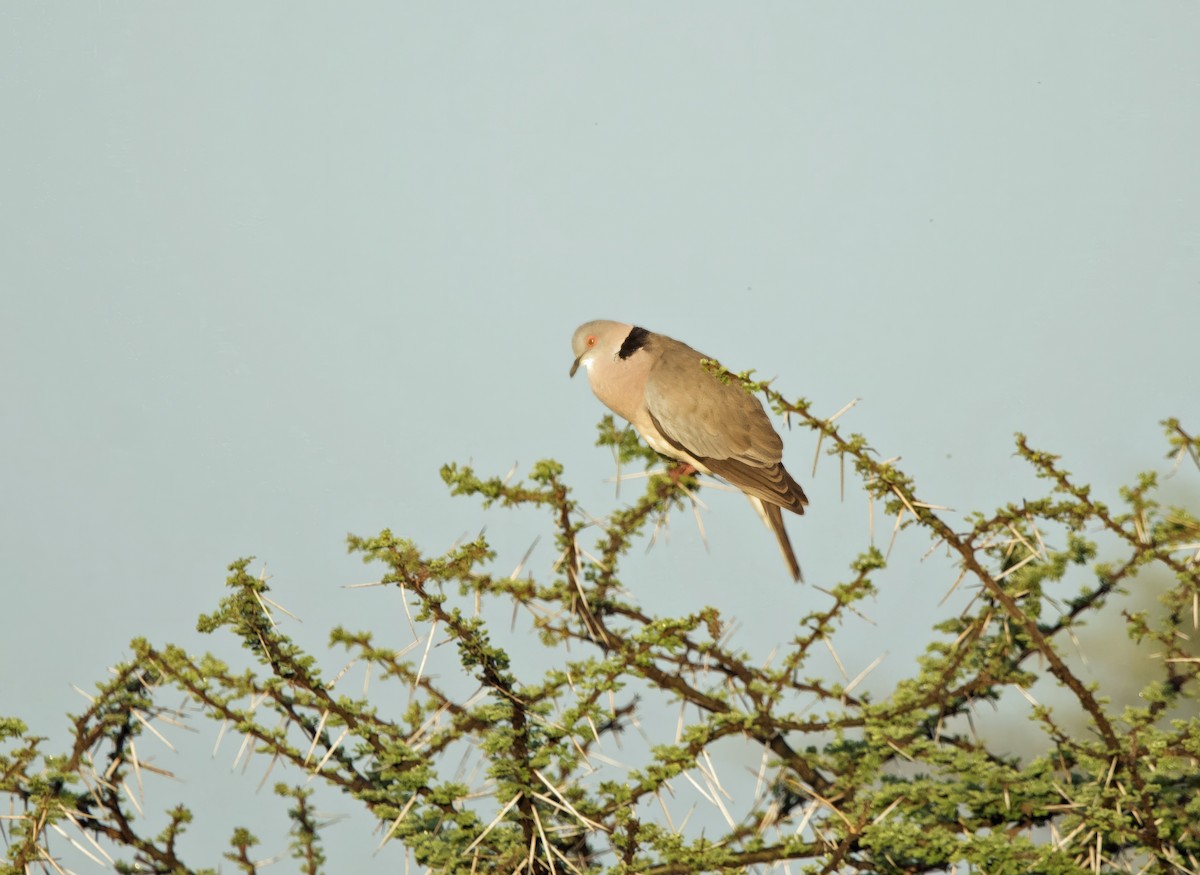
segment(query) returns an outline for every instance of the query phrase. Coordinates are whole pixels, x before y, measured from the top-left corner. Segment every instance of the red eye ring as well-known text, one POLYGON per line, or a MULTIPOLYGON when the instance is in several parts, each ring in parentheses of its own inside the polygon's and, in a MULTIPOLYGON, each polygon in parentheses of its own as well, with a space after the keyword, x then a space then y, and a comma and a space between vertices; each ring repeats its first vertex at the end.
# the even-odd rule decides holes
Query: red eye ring
POLYGON ((592 347, 597 343, 597 338, 593 335, 589 335, 586 340, 587 347, 592 347))

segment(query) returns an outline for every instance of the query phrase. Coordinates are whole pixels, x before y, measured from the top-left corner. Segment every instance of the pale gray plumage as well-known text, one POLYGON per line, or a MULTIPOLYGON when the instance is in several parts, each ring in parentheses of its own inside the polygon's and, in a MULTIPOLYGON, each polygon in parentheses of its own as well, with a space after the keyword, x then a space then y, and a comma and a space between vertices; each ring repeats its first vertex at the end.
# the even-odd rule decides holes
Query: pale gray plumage
POLYGON ((570 376, 581 366, 585 367, 594 394, 613 411, 630 422, 652 449, 665 456, 692 464, 700 471, 717 475, 743 491, 776 537, 794 580, 802 577, 783 523, 781 507, 802 515, 807 500, 801 487, 788 473, 781 462, 783 445, 760 402, 735 382, 724 383, 700 365, 705 356, 680 341, 624 323, 600 320, 580 325, 571 340, 575 359, 570 376))

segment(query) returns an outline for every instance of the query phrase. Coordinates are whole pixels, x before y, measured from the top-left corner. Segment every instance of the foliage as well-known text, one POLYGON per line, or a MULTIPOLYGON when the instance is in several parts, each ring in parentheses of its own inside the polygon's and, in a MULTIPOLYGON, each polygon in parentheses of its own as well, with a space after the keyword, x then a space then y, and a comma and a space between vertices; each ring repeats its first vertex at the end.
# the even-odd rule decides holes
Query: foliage
MULTIPOLYGON (((1200 715, 1196 715, 1200 521, 1185 509, 1160 505, 1158 475, 1146 472, 1122 492, 1118 510, 1099 502, 1050 455, 1017 436, 1017 452, 1049 485, 1048 494, 971 516, 958 532, 895 463, 879 460, 866 441, 744 375, 729 375, 764 394, 777 411, 815 430, 829 454, 850 465, 867 493, 905 528, 921 531, 959 571, 959 601, 935 622, 925 653, 889 694, 877 700, 807 670, 873 588, 886 559, 872 546, 848 562, 848 576, 802 617, 772 664, 758 665, 728 643, 731 619, 700 605, 679 616, 647 615, 627 595, 622 560, 664 513, 686 505, 696 480, 656 474, 642 495, 603 520, 593 549, 580 546, 592 521, 573 500, 560 464, 544 460, 517 484, 449 464, 441 473, 452 491, 505 507, 532 507, 545 514, 562 555, 546 579, 492 573, 493 553, 483 536, 434 557, 389 531, 349 539, 350 549, 375 565, 411 613, 415 642, 397 647, 366 632, 333 629, 330 643, 412 697, 403 713, 389 715, 377 700, 335 693, 336 682, 278 626, 267 583, 242 559, 229 566, 228 594, 198 628, 238 638, 257 667, 238 671, 217 656, 139 640, 74 721, 71 749, 54 755, 16 719, 0 719, 0 790, 10 798, 5 872, 55 871, 63 840, 124 872, 199 872, 219 861, 186 861, 178 840, 198 813, 178 805, 157 833, 146 828, 128 788, 159 769, 139 757, 135 743, 171 732, 180 692, 192 710, 238 734, 289 777, 274 789, 290 806, 291 854, 300 872, 324 872, 321 830, 304 782, 315 780, 356 799, 379 826, 385 848, 435 872, 638 872, 652 875, 786 866, 788 872, 1159 872, 1200 870, 1200 715), (1155 668, 1137 707, 1114 707, 1103 688, 1083 682, 1068 655, 1075 629, 1118 610, 1118 597, 1156 568, 1170 577, 1161 594, 1162 612, 1124 611, 1127 635, 1155 646, 1155 668), (971 730, 969 719, 982 702, 1003 706, 1041 680, 1061 690, 1055 704, 1032 709, 1042 748, 1034 755, 1014 757, 971 730), (726 798, 709 751, 731 738, 762 750, 761 793, 739 810, 726 798), (485 616, 500 605, 526 612, 544 650, 540 675, 519 672, 485 616), (645 715, 678 707, 686 718, 668 737, 652 738, 646 761, 622 767, 604 754, 606 743, 645 715), (690 784, 718 816, 678 822, 665 801, 690 784), (431 644, 453 641, 463 676, 438 680, 425 670, 431 644), (487 772, 472 783, 453 770, 464 748, 483 758, 487 772), (464 677, 479 683, 475 696, 455 692, 464 677)), ((658 460, 606 418, 600 436, 627 466, 658 460)), ((1200 443, 1173 420, 1164 423, 1174 464, 1200 463, 1200 443)), ((241 871, 256 872, 258 838, 239 828, 223 858, 241 871)))

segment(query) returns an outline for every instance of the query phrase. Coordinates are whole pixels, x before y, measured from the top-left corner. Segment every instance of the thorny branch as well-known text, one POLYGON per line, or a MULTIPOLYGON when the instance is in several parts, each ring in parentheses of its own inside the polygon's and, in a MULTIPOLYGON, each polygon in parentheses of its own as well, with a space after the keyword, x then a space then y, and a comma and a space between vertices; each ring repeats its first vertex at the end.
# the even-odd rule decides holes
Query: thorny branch
MULTIPOLYGON (((1113 512, 1050 456, 1018 437, 1018 454, 1051 484, 1053 494, 951 522, 893 462, 880 461, 866 441, 746 376, 729 374, 816 433, 829 454, 852 466, 869 501, 882 503, 901 531, 921 531, 951 562, 915 573, 955 573, 978 586, 939 620, 923 657, 889 694, 878 697, 804 673, 817 651, 855 629, 856 605, 875 595, 885 559, 873 546, 851 562, 849 579, 824 589, 780 644, 777 665, 756 662, 736 644, 736 624, 715 608, 698 606, 680 617, 654 617, 628 600, 621 565, 651 523, 686 505, 701 484, 691 478, 651 476, 641 497, 600 519, 594 550, 580 546, 597 521, 578 507, 557 463, 538 463, 526 484, 478 477, 469 469, 449 466, 442 472, 453 493, 478 496, 487 505, 540 507, 548 513, 560 553, 548 576, 499 576, 487 570, 496 557, 482 537, 433 558, 390 532, 350 540, 351 549, 388 569, 378 583, 393 587, 422 635, 400 649, 377 645, 372 634, 335 629, 331 641, 410 694, 402 713, 336 692, 316 659, 283 634, 268 609, 266 580, 247 574, 248 559, 230 566, 230 594, 199 628, 234 634, 259 667, 237 672, 218 659, 140 641, 73 723, 74 745, 63 757, 48 757, 17 721, 0 721, 0 788, 10 796, 12 815, 1 821, 11 872, 58 871, 52 837, 62 834, 89 855, 132 854, 130 864, 151 872, 200 872, 181 858, 178 840, 194 816, 182 805, 169 810, 166 830, 148 834, 129 783, 164 771, 137 756, 136 742, 199 717, 237 732, 250 756, 358 801, 379 825, 382 845, 400 846, 433 871, 685 873, 771 867, 797 861, 811 872, 934 872, 966 862, 988 871, 1175 871, 1200 855, 1199 726, 1194 709, 1200 660, 1191 641, 1200 619, 1200 523, 1185 510, 1159 506, 1156 475, 1146 474, 1121 494, 1127 510, 1113 512), (1072 665, 1060 640, 1147 581, 1157 568, 1173 579, 1161 587, 1165 615, 1123 607, 1127 633, 1160 648, 1137 706, 1116 707, 1072 665), (1066 693, 1060 702, 1032 708, 1046 747, 1019 758, 976 731, 979 703, 999 703, 1008 689, 1026 694, 1043 669, 1066 693), (499 627, 485 621, 488 603, 523 610, 546 651, 542 675, 517 670, 499 627), (725 786, 709 753, 719 741, 761 751, 761 764, 750 796, 725 786), (463 695, 444 659, 433 673, 435 636, 452 645, 476 692, 463 695), (629 725, 648 736, 647 746, 614 760, 614 744, 629 725), (678 820, 670 802, 690 793, 708 814, 678 820), (481 778, 462 779, 451 762, 476 756, 481 778), (183 692, 189 704, 182 712, 158 704, 169 691, 183 692), (660 713, 679 707, 679 726, 665 735, 660 713)), ((306 873, 322 871, 321 828, 305 789, 280 782, 274 792, 291 801, 292 854, 306 873)), ((600 434, 624 464, 655 463, 654 455, 606 419, 600 434)), ((1172 460, 1200 462, 1200 444, 1174 420, 1165 422, 1172 460)), ((238 829, 225 858, 244 871, 257 871, 254 835, 238 829)))

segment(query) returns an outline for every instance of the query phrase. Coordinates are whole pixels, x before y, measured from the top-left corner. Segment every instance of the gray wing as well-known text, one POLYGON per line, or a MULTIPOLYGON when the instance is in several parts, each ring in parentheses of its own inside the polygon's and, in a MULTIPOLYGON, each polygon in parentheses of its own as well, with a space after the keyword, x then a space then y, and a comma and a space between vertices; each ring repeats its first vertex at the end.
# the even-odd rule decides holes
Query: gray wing
POLYGON ((760 402, 735 382, 723 383, 699 363, 704 356, 682 343, 660 336, 655 339, 660 353, 646 380, 645 403, 655 426, 668 441, 700 460, 714 473, 746 492, 774 504, 801 514, 807 501, 803 491, 782 466, 782 443, 760 402))

